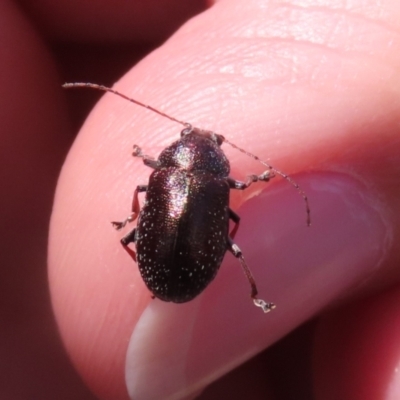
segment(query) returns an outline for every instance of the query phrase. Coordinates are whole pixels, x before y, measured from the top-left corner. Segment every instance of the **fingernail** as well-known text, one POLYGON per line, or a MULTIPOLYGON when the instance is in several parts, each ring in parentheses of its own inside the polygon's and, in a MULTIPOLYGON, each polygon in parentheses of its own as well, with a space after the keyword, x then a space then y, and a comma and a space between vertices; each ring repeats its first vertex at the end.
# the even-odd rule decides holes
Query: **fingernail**
POLYGON ((132 334, 126 358, 126 382, 131 399, 191 399, 204 387, 265 348, 336 299, 371 278, 383 260, 391 242, 391 226, 384 218, 384 211, 376 199, 363 184, 345 174, 327 173, 315 173, 296 178, 310 199, 312 226, 307 228, 304 201, 293 187, 283 180, 264 188, 259 194, 249 199, 237 212, 242 218, 235 241, 241 249, 257 283, 260 298, 275 303, 278 307, 266 315, 250 300, 250 288, 238 261, 228 253, 215 280, 197 299, 185 304, 165 303, 157 299, 152 302, 142 315, 132 334))

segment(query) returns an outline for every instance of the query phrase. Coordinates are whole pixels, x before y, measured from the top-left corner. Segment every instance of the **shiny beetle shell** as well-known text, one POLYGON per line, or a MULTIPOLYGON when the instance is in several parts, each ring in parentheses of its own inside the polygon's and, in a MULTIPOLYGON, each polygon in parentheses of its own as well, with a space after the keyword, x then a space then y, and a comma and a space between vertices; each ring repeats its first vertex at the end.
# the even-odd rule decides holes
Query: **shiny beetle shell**
POLYGON ((229 162, 219 146, 210 139, 191 133, 184 136, 163 151, 158 159, 159 165, 150 176, 145 203, 140 213, 135 237, 138 266, 143 279, 150 291, 161 300, 179 303, 189 301, 202 292, 215 276, 221 264, 228 246, 227 242, 229 223, 229 193, 230 189, 227 179, 229 172, 229 162))

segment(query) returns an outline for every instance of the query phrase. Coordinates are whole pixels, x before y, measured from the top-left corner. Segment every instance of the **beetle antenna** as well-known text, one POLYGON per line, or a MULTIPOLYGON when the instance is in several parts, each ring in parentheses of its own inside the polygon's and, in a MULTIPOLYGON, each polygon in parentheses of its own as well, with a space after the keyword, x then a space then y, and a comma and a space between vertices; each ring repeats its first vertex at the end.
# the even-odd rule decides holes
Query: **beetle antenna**
MULTIPOLYGON (((149 105, 143 103, 127 96, 109 87, 102 85, 92 83, 78 82, 66 83, 61 86, 64 88, 90 88, 106 92, 112 93, 125 99, 133 103, 156 113, 170 120, 178 123, 188 128, 193 127, 190 123, 179 120, 149 105)), ((303 197, 306 206, 307 220, 307 225, 310 226, 311 224, 310 209, 307 195, 291 177, 262 160, 257 156, 241 148, 224 138, 224 142, 257 161, 258 161, 272 171, 281 176, 296 188, 299 194, 303 197)))
POLYGON ((61 86, 68 89, 71 88, 90 88, 106 92, 109 92, 119 96, 135 104, 148 109, 158 114, 171 120, 187 127, 191 126, 189 123, 179 120, 149 105, 143 103, 127 96, 111 88, 102 85, 91 83, 77 82, 72 83, 65 83, 61 86))
POLYGON ((308 198, 304 190, 288 175, 262 160, 257 156, 239 147, 233 143, 224 138, 224 142, 248 156, 259 162, 275 173, 281 176, 291 184, 295 187, 298 192, 303 198, 305 202, 307 218, 306 220, 307 226, 311 226, 311 219, 309 203, 308 198))

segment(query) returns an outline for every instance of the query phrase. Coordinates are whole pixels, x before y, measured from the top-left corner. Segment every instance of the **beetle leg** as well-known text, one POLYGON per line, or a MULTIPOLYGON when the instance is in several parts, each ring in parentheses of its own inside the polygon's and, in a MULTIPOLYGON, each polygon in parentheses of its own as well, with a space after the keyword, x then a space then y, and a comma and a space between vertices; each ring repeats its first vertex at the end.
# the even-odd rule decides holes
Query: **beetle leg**
POLYGON ((230 187, 230 188, 239 190, 243 190, 249 187, 252 183, 260 181, 268 182, 269 180, 275 176, 273 171, 271 170, 267 170, 262 173, 263 174, 257 175, 248 175, 246 180, 245 182, 236 180, 230 177, 229 176, 227 180, 230 187))
POLYGON ((229 236, 228 239, 228 248, 232 253, 240 262, 243 270, 250 284, 251 288, 251 297, 255 305, 262 308, 262 310, 266 313, 270 311, 276 307, 274 303, 268 303, 261 299, 257 297, 258 292, 254 278, 250 270, 247 265, 240 249, 232 240, 229 236))
POLYGON ((133 151, 132 155, 135 157, 138 157, 143 158, 143 163, 147 166, 151 167, 151 168, 155 169, 159 167, 159 161, 150 156, 144 154, 142 150, 139 146, 135 145, 133 147, 133 151))
POLYGON ((234 211, 229 208, 229 217, 234 223, 235 224, 234 227, 230 233, 230 238, 233 240, 238 230, 240 222, 240 216, 234 212, 234 211))
POLYGON ((135 190, 132 203, 131 213, 124 221, 120 222, 115 221, 111 222, 115 229, 119 230, 123 228, 126 224, 131 222, 135 220, 138 216, 140 211, 140 202, 139 204, 138 194, 147 191, 148 186, 146 185, 138 185, 135 190))
POLYGON ((121 239, 121 244, 122 244, 124 248, 134 261, 136 262, 136 255, 135 251, 128 247, 128 244, 131 243, 135 242, 135 238, 136 228, 135 228, 131 231, 121 239))

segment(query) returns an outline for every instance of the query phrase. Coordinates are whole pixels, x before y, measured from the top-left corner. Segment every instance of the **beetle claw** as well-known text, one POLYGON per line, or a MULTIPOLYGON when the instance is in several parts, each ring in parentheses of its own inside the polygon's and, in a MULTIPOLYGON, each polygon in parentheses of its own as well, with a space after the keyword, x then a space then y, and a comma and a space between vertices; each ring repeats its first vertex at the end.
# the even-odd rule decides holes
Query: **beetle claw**
POLYGON ((267 182, 275 176, 274 172, 271 170, 266 170, 266 171, 259 176, 258 175, 258 180, 261 181, 267 182))
POLYGON ((111 223, 116 230, 120 230, 125 226, 125 222, 120 222, 112 221, 111 223))
POLYGON ((256 298, 254 298, 253 301, 256 306, 262 308, 262 311, 263 309, 264 313, 267 313, 276 308, 276 305, 273 303, 268 303, 263 300, 256 298))
POLYGON ((141 148, 137 145, 134 145, 133 147, 133 151, 132 155, 135 157, 143 157, 143 153, 141 148))

